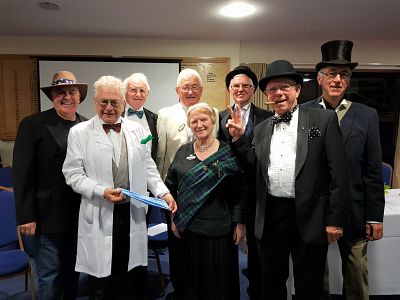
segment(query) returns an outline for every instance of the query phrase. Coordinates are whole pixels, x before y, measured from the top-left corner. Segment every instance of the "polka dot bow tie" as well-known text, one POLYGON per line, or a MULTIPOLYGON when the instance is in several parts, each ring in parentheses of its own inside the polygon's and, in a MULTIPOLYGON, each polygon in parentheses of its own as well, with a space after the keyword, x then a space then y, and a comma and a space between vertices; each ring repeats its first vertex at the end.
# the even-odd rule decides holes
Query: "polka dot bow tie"
POLYGON ((111 129, 118 133, 121 131, 121 123, 116 123, 114 124, 103 124, 103 128, 106 133, 108 133, 111 129))
POLYGON ((278 124, 279 123, 284 122, 288 124, 289 124, 290 120, 291 122, 293 111, 294 113, 298 106, 298 104, 293 110, 292 112, 287 112, 281 116, 273 116, 271 120, 271 124, 274 125, 278 124))

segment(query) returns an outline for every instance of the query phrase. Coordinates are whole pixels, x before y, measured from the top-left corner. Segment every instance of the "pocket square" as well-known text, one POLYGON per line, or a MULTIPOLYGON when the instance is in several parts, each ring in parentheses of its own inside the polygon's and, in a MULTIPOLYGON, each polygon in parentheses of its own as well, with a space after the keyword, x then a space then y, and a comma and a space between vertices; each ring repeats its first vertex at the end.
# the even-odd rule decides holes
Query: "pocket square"
POLYGON ((317 127, 312 127, 309 129, 308 138, 310 139, 317 138, 321 136, 321 132, 319 128, 317 127))
POLYGON ((153 139, 153 136, 152 135, 148 135, 147 137, 141 140, 141 144, 145 144, 153 139))

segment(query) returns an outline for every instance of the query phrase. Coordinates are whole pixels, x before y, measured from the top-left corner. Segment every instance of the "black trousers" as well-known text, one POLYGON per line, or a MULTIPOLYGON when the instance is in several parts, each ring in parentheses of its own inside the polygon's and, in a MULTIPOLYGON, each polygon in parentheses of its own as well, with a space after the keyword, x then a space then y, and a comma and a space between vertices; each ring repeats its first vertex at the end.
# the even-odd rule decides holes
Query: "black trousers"
POLYGON ((263 292, 263 299, 278 300, 287 300, 287 294, 286 281, 289 274, 289 255, 292 255, 295 293, 296 300, 302 299, 307 300, 321 299, 322 293, 323 280, 328 244, 318 244, 314 245, 305 243, 302 239, 297 225, 295 199, 281 198, 267 195, 271 205, 268 212, 270 217, 265 224, 264 233, 262 239, 256 241, 260 257, 263 292))
POLYGON ((147 278, 147 266, 139 266, 134 268, 128 272, 129 253, 130 245, 130 203, 122 203, 114 206, 113 219, 112 256, 111 275, 103 278, 97 278, 93 276, 89 276, 88 282, 89 288, 89 299, 119 299, 146 300, 147 278))

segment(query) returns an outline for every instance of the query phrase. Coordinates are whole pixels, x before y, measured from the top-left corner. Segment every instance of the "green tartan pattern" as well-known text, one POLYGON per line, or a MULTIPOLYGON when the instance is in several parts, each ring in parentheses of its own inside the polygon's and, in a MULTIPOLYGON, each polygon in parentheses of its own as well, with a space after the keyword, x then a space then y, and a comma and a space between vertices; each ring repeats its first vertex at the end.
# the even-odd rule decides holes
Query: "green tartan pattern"
POLYGON ((241 168, 236 158, 231 151, 229 146, 227 145, 203 161, 197 164, 184 175, 179 182, 177 200, 178 206, 178 210, 173 219, 177 228, 182 231, 185 229, 192 218, 209 197, 212 192, 225 177, 230 175, 234 175, 242 172, 241 168))

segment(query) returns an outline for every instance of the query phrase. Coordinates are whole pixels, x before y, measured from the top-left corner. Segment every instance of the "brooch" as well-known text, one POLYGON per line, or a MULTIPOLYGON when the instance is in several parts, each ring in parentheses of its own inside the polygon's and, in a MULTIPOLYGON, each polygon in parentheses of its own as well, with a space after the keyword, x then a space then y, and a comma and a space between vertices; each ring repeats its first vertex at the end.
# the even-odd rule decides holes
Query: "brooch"
POLYGON ((191 154, 187 157, 185 158, 188 160, 193 160, 197 157, 195 155, 191 154))

